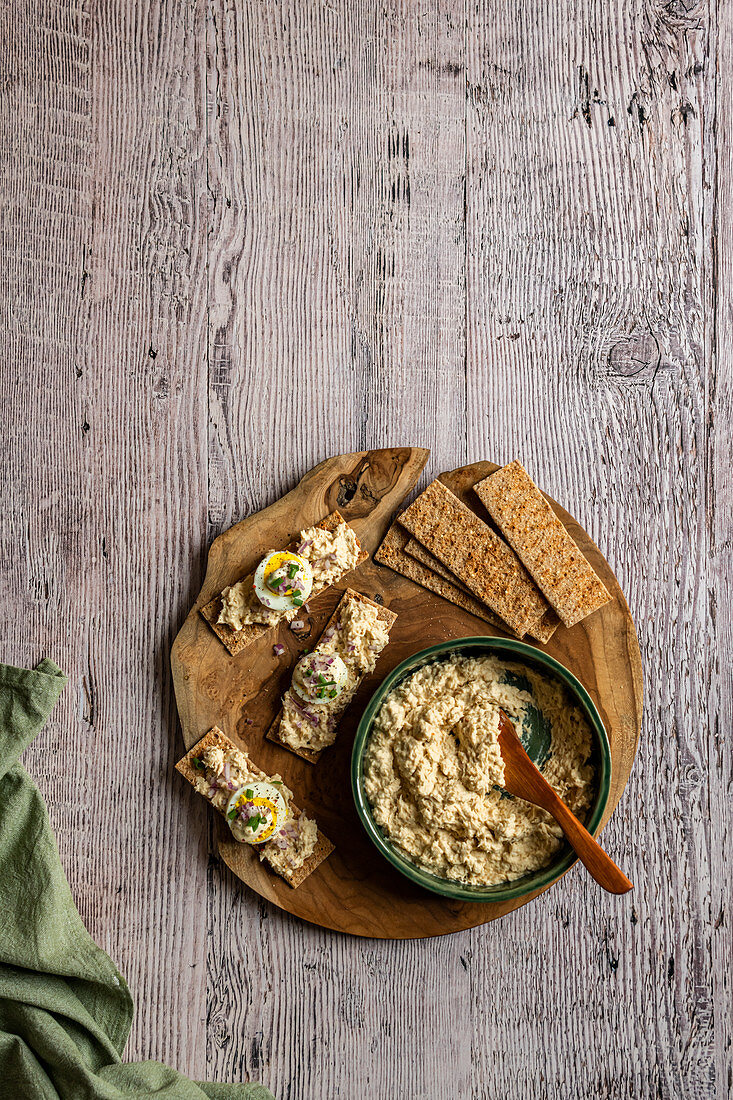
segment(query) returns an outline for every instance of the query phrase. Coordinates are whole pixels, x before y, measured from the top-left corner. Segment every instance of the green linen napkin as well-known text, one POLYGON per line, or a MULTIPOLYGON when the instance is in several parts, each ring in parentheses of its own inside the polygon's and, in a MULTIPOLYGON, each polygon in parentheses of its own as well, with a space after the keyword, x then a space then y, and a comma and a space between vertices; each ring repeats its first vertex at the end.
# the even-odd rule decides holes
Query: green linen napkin
POLYGON ((53 662, 44 659, 34 671, 0 665, 0 1094, 16 1099, 110 1100, 154 1095, 162 1100, 274 1100, 262 1085, 194 1083, 159 1063, 123 1064, 121 1058, 133 1016, 133 1003, 126 983, 106 953, 94 943, 82 923, 66 881, 43 799, 18 758, 44 725, 67 680, 53 662))

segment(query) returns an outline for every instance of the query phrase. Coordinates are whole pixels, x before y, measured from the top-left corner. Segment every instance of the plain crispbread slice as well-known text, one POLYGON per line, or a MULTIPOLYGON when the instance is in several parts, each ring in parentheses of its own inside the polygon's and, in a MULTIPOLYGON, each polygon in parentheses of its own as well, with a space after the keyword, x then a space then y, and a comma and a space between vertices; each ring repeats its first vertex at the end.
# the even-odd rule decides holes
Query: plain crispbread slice
MULTIPOLYGON (((464 584, 417 540, 408 534, 396 524, 397 530, 390 530, 380 550, 385 549, 381 559, 376 553, 375 560, 380 561, 458 606, 513 635, 512 628, 485 606, 464 584)), ((551 638, 560 622, 549 606, 540 622, 527 633, 544 644, 551 638)))
POLYGON ((571 627, 611 600, 610 594, 541 492, 518 461, 514 461, 474 486, 475 491, 506 538, 565 625, 571 627))
MULTIPOLYGON (((196 778, 200 775, 200 771, 193 766, 193 759, 201 756, 206 749, 217 747, 227 754, 237 750, 237 746, 217 727, 213 727, 197 744, 193 746, 175 766, 182 776, 195 787, 196 778)), ((332 843, 318 828, 315 849, 299 868, 287 872, 274 867, 267 858, 266 844, 262 852, 262 856, 269 866, 293 888, 297 888, 331 853, 335 849, 332 843)), ((242 751, 252 772, 265 782, 269 779, 268 775, 253 764, 247 753, 242 751)), ((303 812, 291 801, 290 808, 293 817, 297 819, 303 812)))
MULTIPOLYGON (((386 623, 388 632, 398 617, 389 609, 369 599, 361 593, 351 589, 346 589, 316 642, 314 648, 318 645, 325 632, 336 624, 339 618, 342 607, 347 600, 355 600, 369 605, 377 609, 377 618, 386 623)), ((280 727, 283 711, 281 707, 266 735, 267 739, 277 744, 312 764, 316 763, 327 746, 319 750, 315 750, 304 747, 293 747, 280 737, 280 727)), ((345 707, 337 715, 337 722, 353 698, 353 692, 345 707)), ((360 677, 357 681, 354 691, 358 688, 364 677, 360 677)))
POLYGON ((548 642, 555 632, 560 624, 560 620, 552 607, 548 606, 546 610, 538 622, 528 630, 528 634, 542 643, 548 642))
POLYGON ((446 580, 470 594, 470 590, 437 558, 432 554, 414 537, 410 536, 404 549, 409 555, 446 580))
POLYGON ((507 624, 485 606, 458 577, 416 539, 410 535, 405 547, 405 552, 417 561, 461 591, 474 603, 478 603, 488 620, 502 626, 506 629, 510 629, 507 624))
MULTIPOLYGON (((213 600, 200 609, 200 613, 231 654, 235 655, 262 635, 279 627, 280 623, 272 625, 260 624, 247 624, 241 630, 237 631, 227 624, 222 624, 217 622, 222 606, 222 593, 219 593, 213 600)), ((332 533, 344 520, 338 511, 334 511, 314 525, 332 533)), ((357 565, 361 564, 369 555, 360 549, 357 565)), ((253 582, 254 572, 241 579, 245 584, 253 582)), ((286 549, 292 550, 299 544, 299 539, 293 539, 286 549)), ((313 590, 310 597, 312 599, 326 589, 313 590)))
POLYGON ((433 481, 399 518, 399 522, 464 583, 521 637, 528 632, 543 641, 550 637, 557 621, 547 602, 512 549, 479 518, 439 481, 433 481))
MULTIPOLYGON (((487 621, 492 622, 511 632, 511 628, 505 623, 482 605, 464 584, 417 540, 411 537, 405 548, 407 553, 459 588, 482 607, 488 616, 487 621)), ((531 636, 536 638, 543 643, 548 641, 559 624, 557 618, 552 609, 548 608, 537 626, 528 631, 531 636)))
POLYGON ((375 561, 388 567, 448 601, 493 625, 507 627, 501 620, 470 592, 453 581, 447 580, 419 561, 407 552, 407 545, 412 537, 396 522, 391 527, 374 556, 375 561))

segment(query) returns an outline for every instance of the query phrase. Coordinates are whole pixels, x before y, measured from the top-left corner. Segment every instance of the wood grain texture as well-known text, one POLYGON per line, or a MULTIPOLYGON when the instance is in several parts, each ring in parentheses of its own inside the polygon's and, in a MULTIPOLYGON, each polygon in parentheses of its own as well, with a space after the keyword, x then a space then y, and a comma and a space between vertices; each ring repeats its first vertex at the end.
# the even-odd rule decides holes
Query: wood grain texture
POLYGON ((140 1007, 127 1056, 165 1058, 199 1078, 259 1077, 289 1100, 391 1096, 718 1100, 731 1084, 731 609, 732 264, 732 5, 709 0, 674 5, 653 0, 440 1, 302 0, 121 0, 10 0, 0 7, 0 344, 5 506, 0 517, 3 659, 28 663, 48 653, 72 676, 51 724, 25 758, 47 797, 71 885, 89 927, 129 976, 140 1007), (221 865, 200 814, 174 794, 171 764, 181 750, 165 654, 203 578, 206 543, 235 521, 273 501, 329 453, 406 443, 432 448, 427 477, 476 458, 521 459, 540 486, 575 514, 613 565, 638 623, 646 676, 645 727, 631 783, 603 839, 637 885, 629 900, 611 901, 573 870, 554 891, 498 923, 425 944, 351 941, 304 925, 256 899, 221 865))
POLYGON ((2 61, 3 229, 1 265, 4 471, 10 494, 2 514, 3 660, 27 663, 51 655, 71 677, 49 727, 25 756, 29 768, 42 785, 76 901, 93 937, 109 951, 137 994, 137 1011, 130 1048, 136 1058, 158 1057, 182 1065, 204 1057, 205 971, 189 930, 189 914, 205 907, 205 838, 199 825, 185 826, 193 798, 171 800, 171 768, 179 748, 167 656, 206 535, 206 296, 197 272, 205 263, 206 229, 203 116, 201 108, 203 5, 48 2, 3 5, 2 61), (181 829, 200 860, 189 868, 181 829))
MULTIPOLYGON (((384 566, 368 560, 320 597, 310 599, 303 630, 270 630, 233 657, 199 614, 214 593, 252 568, 266 547, 287 545, 293 533, 337 506, 365 548, 380 544, 396 508, 413 487, 428 457, 427 451, 404 448, 335 456, 320 464, 280 501, 238 523, 212 543, 204 586, 174 642, 171 659, 174 685, 185 745, 189 749, 214 727, 219 727, 267 774, 281 774, 298 802, 337 843, 337 849, 301 889, 295 893, 261 863, 251 847, 235 842, 222 821, 217 830, 219 850, 226 865, 251 889, 284 910, 323 927, 362 936, 396 939, 442 935, 497 919, 528 900, 462 904, 416 889, 388 867, 369 841, 359 821, 349 792, 351 751, 360 714, 378 685, 399 663, 430 644, 483 634, 510 636, 508 630, 492 626, 384 566), (366 676, 340 724, 340 737, 317 764, 300 760, 265 739, 296 661, 323 632, 347 585, 378 599, 397 618, 374 672, 366 676), (273 641, 280 640, 286 651, 278 657, 273 653, 273 641), (345 499, 344 486, 357 486, 350 500, 345 499)), ((642 673, 635 630, 622 592, 598 549, 565 511, 556 506, 561 519, 603 579, 613 598, 600 611, 569 630, 558 630, 544 649, 576 674, 593 698, 609 737, 612 765, 610 788, 600 827, 608 821, 628 781, 638 741, 641 717, 642 673)), ((467 506, 484 511, 473 487, 497 468, 486 461, 440 475, 467 506)))

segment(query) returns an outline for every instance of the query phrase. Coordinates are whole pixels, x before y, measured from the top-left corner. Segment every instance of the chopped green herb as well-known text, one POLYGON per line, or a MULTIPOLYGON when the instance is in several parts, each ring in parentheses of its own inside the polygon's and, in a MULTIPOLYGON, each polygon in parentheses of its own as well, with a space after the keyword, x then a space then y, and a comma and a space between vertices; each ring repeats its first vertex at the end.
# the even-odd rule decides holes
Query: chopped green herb
POLYGON ((293 596, 292 601, 295 607, 301 607, 304 601, 303 601, 302 597, 298 596, 293 596))
POLYGON ((329 697, 331 698, 335 698, 338 694, 337 690, 334 689, 329 692, 329 697))
POLYGON ((272 779, 272 785, 278 786, 282 786, 284 782, 272 779))
POLYGON ((318 680, 319 684, 324 685, 328 682, 327 681, 324 675, 320 673, 318 675, 318 680))
POLYGON ((288 575, 289 579, 293 579, 298 571, 298 564, 294 562, 288 563, 288 575))
POLYGON ((193 757, 191 760, 192 766, 197 769, 203 769, 204 766, 201 760, 197 757, 193 757))
POLYGON ((254 815, 248 820, 247 825, 251 828, 253 832, 258 828, 262 820, 260 815, 254 815))
POLYGON ((245 792, 245 797, 249 799, 253 798, 254 797, 254 793, 252 789, 246 789, 245 792))
POLYGON ((227 817, 229 820, 233 820, 237 815, 237 811, 236 808, 228 812, 227 817))

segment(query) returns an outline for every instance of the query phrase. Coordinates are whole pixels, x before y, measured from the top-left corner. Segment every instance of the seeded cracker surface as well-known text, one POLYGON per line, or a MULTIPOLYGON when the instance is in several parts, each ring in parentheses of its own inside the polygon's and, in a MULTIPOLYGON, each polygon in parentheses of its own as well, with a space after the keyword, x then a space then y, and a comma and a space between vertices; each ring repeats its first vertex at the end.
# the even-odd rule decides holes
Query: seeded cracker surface
POLYGON ((440 482, 434 481, 427 488, 399 518, 400 523, 463 582, 521 638, 528 632, 542 641, 549 639, 558 623, 557 617, 512 549, 440 482))
POLYGON ((506 538, 566 626, 571 627, 608 602, 611 596, 550 505, 519 462, 514 461, 476 485, 475 491, 506 538))
POLYGON ((374 560, 413 581, 459 607, 464 609, 492 625, 506 627, 499 618, 465 587, 457 583, 457 577, 452 581, 446 579, 431 568, 416 559, 407 550, 407 543, 416 541, 396 522, 391 527, 374 556, 374 560))

